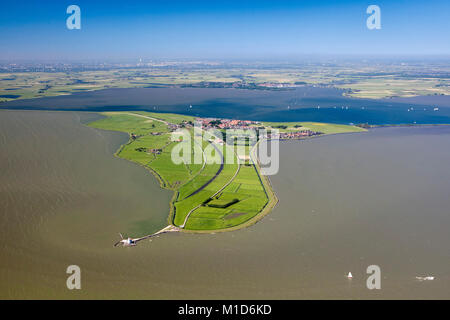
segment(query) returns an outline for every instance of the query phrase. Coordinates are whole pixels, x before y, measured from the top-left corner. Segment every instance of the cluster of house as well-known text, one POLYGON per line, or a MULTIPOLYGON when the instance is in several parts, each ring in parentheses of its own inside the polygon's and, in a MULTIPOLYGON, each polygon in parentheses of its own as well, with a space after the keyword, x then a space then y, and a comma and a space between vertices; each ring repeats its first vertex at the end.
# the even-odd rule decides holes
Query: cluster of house
POLYGON ((267 134, 268 138, 285 139, 296 139, 313 136, 323 134, 320 132, 318 132, 310 130, 303 130, 299 131, 283 132, 282 132, 277 135, 267 134))
POLYGON ((233 120, 227 119, 205 118, 199 118, 195 120, 200 123, 204 129, 214 128, 225 129, 245 129, 249 127, 250 125, 254 125, 258 124, 258 122, 247 120, 233 120))
POLYGON ((265 82, 263 83, 258 83, 257 85, 258 87, 271 88, 290 88, 301 87, 307 84, 303 82, 293 83, 288 83, 270 82, 265 82))
POLYGON ((148 149, 147 151, 150 153, 157 154, 161 154, 162 150, 163 149, 148 149))

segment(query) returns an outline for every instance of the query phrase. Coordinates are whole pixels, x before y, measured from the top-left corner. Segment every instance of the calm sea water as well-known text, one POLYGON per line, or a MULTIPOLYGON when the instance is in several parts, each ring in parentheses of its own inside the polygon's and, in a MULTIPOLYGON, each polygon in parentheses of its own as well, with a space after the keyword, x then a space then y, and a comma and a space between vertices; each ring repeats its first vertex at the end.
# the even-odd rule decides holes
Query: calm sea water
POLYGON ((20 109, 104 111, 119 110, 143 110, 161 112, 174 112, 196 116, 209 117, 235 118, 266 121, 311 121, 341 123, 345 124, 354 123, 387 124, 411 124, 415 123, 424 124, 450 124, 450 96, 431 96, 401 99, 381 100, 348 98, 342 96, 342 90, 308 86, 289 90, 279 91, 212 88, 143 88, 111 89, 89 92, 81 92, 67 96, 49 97, 27 100, 17 100, 4 103, 0 103, 0 108, 20 109), (440 110, 434 111, 435 106, 440 110))
POLYGON ((234 232, 208 235, 168 234, 140 243, 136 248, 112 248, 119 231, 132 236, 156 230, 166 225, 170 192, 160 189, 155 178, 141 166, 113 157, 113 153, 127 138, 122 134, 97 130, 81 125, 97 115, 70 112, 0 111, 0 179, 0 298, 179 298, 285 298, 289 299, 432 298, 450 298, 450 232, 450 199, 447 194, 450 187, 450 127, 383 128, 364 133, 339 135, 281 143, 280 173, 270 178, 280 202, 271 214, 252 227, 234 232), (82 271, 82 290, 70 291, 65 288, 67 265, 78 264, 82 271), (382 272, 382 289, 370 291, 365 287, 367 265, 378 264, 382 272), (415 276, 435 275, 435 281, 416 281, 415 276), (350 270, 355 277, 350 282, 345 276, 350 270))

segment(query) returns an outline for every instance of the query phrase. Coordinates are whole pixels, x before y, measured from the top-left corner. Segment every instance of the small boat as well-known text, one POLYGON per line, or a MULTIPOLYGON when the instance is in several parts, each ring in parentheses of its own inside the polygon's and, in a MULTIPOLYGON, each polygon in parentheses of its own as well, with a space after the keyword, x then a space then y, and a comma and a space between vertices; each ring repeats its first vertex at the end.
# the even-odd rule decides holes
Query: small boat
POLYGON ((352 279, 353 277, 351 272, 349 272, 347 276, 348 279, 352 279))
POLYGON ((435 277, 433 276, 416 276, 416 279, 420 281, 430 281, 435 279, 435 277))

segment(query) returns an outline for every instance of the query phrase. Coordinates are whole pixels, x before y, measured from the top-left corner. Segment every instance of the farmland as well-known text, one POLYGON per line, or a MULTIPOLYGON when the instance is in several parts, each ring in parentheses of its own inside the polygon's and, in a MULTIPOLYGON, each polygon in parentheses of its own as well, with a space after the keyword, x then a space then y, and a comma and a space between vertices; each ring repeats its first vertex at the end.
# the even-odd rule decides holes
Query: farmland
POLYGON ((423 95, 450 95, 449 69, 447 64, 428 65, 387 62, 380 64, 356 63, 329 64, 325 63, 297 64, 232 64, 199 62, 195 64, 181 62, 169 64, 148 64, 113 65, 103 70, 99 66, 83 69, 72 66, 59 67, 53 66, 36 70, 27 68, 12 69, 8 66, 0 69, 0 101, 6 101, 64 95, 70 95, 75 93, 113 88, 186 87, 229 87, 270 90, 287 89, 297 85, 324 86, 343 89, 343 95, 359 98, 376 99, 390 97, 409 97, 423 95))
MULTIPOLYGON (((129 141, 116 152, 116 156, 133 162, 146 168, 158 179, 162 188, 175 191, 171 202, 168 222, 186 232, 211 232, 238 229, 252 224, 259 220, 275 206, 277 199, 266 177, 260 174, 259 164, 256 155, 256 144, 238 147, 232 142, 228 144, 217 138, 205 137, 203 130, 191 125, 195 122, 205 120, 183 115, 143 112, 103 112, 104 118, 88 124, 93 128, 125 132, 130 136, 129 141), (174 161, 173 154, 179 154, 183 149, 182 161, 174 161)), ((351 126, 305 122, 293 123, 272 123, 262 123, 268 130, 282 126, 285 132, 297 130, 320 130, 322 134, 363 131, 363 129, 351 126)))

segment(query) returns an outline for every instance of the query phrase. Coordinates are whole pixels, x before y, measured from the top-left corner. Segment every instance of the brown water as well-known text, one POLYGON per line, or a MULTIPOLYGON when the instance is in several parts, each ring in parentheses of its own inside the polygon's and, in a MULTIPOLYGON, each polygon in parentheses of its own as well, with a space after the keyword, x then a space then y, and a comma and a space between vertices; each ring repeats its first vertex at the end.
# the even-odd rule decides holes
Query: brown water
POLYGON ((114 152, 128 138, 123 134, 95 130, 79 124, 97 116, 70 112, 0 111, 0 298, 247 298, 413 298, 450 298, 450 199, 448 192, 450 185, 450 127, 410 128, 384 128, 367 133, 339 135, 281 144, 281 165, 279 174, 270 178, 281 201, 273 212, 253 227, 240 231, 210 235, 166 234, 132 248, 112 248, 119 231, 133 236, 157 230, 166 225, 170 192, 160 189, 156 180, 144 168, 112 156, 114 152), (371 264, 380 265, 382 273, 382 289, 369 291, 365 286, 366 267, 371 264), (78 264, 82 271, 82 290, 66 290, 66 266, 78 264), (433 274, 435 281, 418 282, 414 277, 433 274), (350 270, 355 278, 350 281, 344 277, 350 270))

